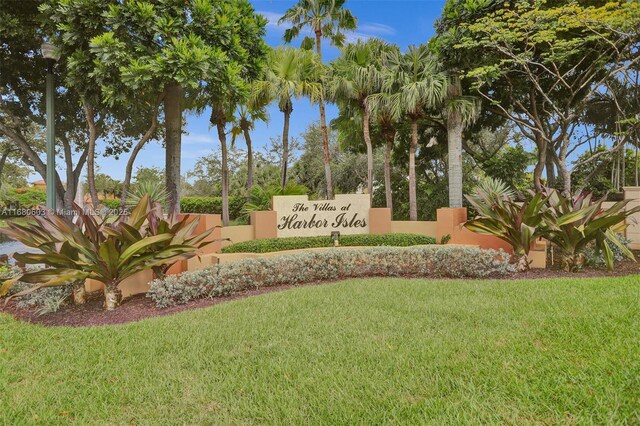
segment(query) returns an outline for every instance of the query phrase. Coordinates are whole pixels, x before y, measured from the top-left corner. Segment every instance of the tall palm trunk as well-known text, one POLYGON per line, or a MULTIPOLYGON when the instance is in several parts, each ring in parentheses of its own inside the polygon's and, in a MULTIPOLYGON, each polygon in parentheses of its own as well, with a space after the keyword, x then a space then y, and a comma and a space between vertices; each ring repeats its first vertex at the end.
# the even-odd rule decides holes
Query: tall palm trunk
MULTIPOLYGON (((319 102, 321 132, 323 145, 323 158, 325 173, 327 195, 326 193, 327 199, 333 199, 333 189, 332 174, 330 164, 330 156, 328 136, 328 131, 326 123, 326 114, 324 102, 323 98, 319 102)), ((316 41, 316 50, 321 63, 322 61, 322 56, 321 41, 322 33, 319 29, 315 31, 316 41)))
MULTIPOLYGON (((448 155, 449 201, 449 207, 454 208, 458 208, 462 207, 463 199, 462 189, 463 189, 462 162, 462 143, 463 121, 459 110, 455 108, 449 108, 447 112, 448 155)), ((449 99, 455 99, 461 96, 461 87, 459 78, 457 76, 453 78, 448 90, 448 95, 449 99)))
POLYGON ((244 122, 242 124, 242 129, 247 147, 247 166, 248 170, 247 179, 247 189, 250 191, 253 185, 253 179, 254 169, 253 162, 252 143, 250 135, 248 123, 244 122))
POLYGON ((95 121, 95 112, 92 105, 85 103, 84 107, 86 119, 89 131, 89 138, 87 142, 88 155, 87 158, 87 178, 92 205, 93 209, 97 208, 99 201, 95 183, 95 148, 97 136, 97 131, 95 121))
POLYGON ((409 214, 409 219, 412 221, 417 221, 417 208, 416 185, 415 158, 418 142, 418 122, 417 118, 411 118, 411 143, 409 151, 409 205, 410 209, 409 214))
POLYGON ((288 177, 287 175, 288 171, 288 163, 289 151, 288 146, 289 136, 290 116, 293 109, 291 105, 287 105, 282 112, 283 112, 284 116, 284 120, 282 140, 282 159, 281 182, 281 186, 284 188, 286 185, 288 177))
POLYGON ((385 130, 386 145, 384 161, 385 187, 386 207, 391 210, 391 215, 393 218, 392 188, 391 187, 391 159, 392 149, 394 144, 395 138, 395 130, 385 130))
POLYGON ((173 215, 180 213, 180 183, 181 177, 180 173, 181 159, 182 114, 181 103, 183 96, 183 89, 179 84, 175 82, 166 86, 164 102, 166 159, 165 164, 166 186, 168 194, 168 214, 173 215))
POLYGON ((221 175, 222 193, 222 220, 223 226, 229 226, 229 183, 228 176, 229 172, 228 167, 228 156, 224 120, 218 119, 216 122, 216 126, 221 147, 221 159, 222 171, 221 175))
POLYGON ((366 102, 366 100, 363 104, 363 132, 364 140, 366 145, 367 153, 367 187, 371 202, 373 194, 373 152, 371 139, 370 134, 370 112, 366 102))

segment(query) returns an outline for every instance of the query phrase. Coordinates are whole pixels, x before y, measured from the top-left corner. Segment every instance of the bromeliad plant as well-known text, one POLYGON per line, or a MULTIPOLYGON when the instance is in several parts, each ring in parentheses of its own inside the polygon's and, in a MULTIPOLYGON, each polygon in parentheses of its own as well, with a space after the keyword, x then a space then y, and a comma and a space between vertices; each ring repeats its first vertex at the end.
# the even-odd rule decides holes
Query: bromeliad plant
POLYGON ((548 198, 542 194, 535 194, 531 200, 519 203, 515 199, 515 193, 499 180, 493 179, 487 179, 479 184, 472 195, 465 197, 477 212, 477 216, 472 220, 466 222, 464 226, 470 230, 481 234, 492 235, 506 242, 512 246, 518 272, 528 270, 530 262, 528 256, 532 244, 539 238, 544 235, 546 223, 545 219, 546 205, 548 198))
POLYGON ((630 259, 636 261, 633 255, 616 235, 625 229, 625 219, 640 210, 640 206, 629 209, 625 209, 629 200, 617 202, 607 209, 603 208, 604 198, 594 201, 591 194, 579 195, 568 197, 552 189, 547 189, 547 227, 544 237, 563 251, 563 265, 565 270, 574 271, 581 269, 586 261, 585 251, 592 242, 595 246, 596 254, 602 253, 608 270, 613 270, 614 258, 612 247, 617 247, 622 254, 630 259))
POLYGON ((196 256, 196 251, 210 242, 204 242, 212 231, 211 229, 197 235, 193 235, 198 219, 191 221, 188 216, 178 220, 164 220, 157 205, 151 203, 148 196, 144 196, 127 217, 119 217, 114 223, 109 223, 109 217, 101 218, 85 213, 79 206, 74 206, 74 218, 53 214, 37 217, 32 221, 25 223, 10 222, 8 228, 0 229, 2 233, 28 246, 40 249, 43 253, 29 253, 15 254, 13 258, 26 264, 44 264, 48 268, 35 271, 29 271, 5 282, 0 289, 0 295, 6 294, 13 283, 17 281, 34 284, 31 288, 13 296, 18 296, 42 287, 69 285, 87 279, 93 279, 104 284, 105 309, 112 310, 119 306, 122 296, 119 285, 122 281, 140 271, 172 264, 178 261, 196 256))

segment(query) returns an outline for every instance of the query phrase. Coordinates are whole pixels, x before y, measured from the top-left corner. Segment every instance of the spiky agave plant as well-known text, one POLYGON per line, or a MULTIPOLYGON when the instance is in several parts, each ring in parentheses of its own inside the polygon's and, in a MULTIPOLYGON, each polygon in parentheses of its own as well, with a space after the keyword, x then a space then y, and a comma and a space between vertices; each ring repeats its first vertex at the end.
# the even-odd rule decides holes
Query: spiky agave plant
POLYGON ((0 229, 0 232, 28 246, 40 249, 43 253, 23 253, 14 255, 15 259, 28 264, 45 264, 47 268, 34 271, 28 271, 10 280, 5 281, 0 289, 0 295, 6 294, 13 283, 19 281, 34 284, 31 288, 13 296, 18 296, 42 287, 67 285, 90 278, 104 284, 105 309, 112 310, 121 304, 122 295, 119 285, 122 281, 140 271, 168 264, 194 256, 196 251, 208 243, 204 241, 212 230, 208 230, 198 235, 189 234, 197 225, 197 218, 188 227, 181 223, 189 218, 178 219, 171 228, 162 228, 162 232, 151 234, 150 225, 158 213, 159 207, 150 202, 149 196, 144 196, 127 217, 122 216, 112 223, 106 218, 97 218, 75 205, 73 217, 50 214, 38 217, 27 223, 8 222, 8 228, 0 229))
POLYGON ((145 195, 147 195, 152 203, 157 203, 165 207, 168 197, 168 192, 163 181, 147 180, 142 180, 134 185, 131 191, 127 194, 126 207, 132 208, 140 202, 145 195))

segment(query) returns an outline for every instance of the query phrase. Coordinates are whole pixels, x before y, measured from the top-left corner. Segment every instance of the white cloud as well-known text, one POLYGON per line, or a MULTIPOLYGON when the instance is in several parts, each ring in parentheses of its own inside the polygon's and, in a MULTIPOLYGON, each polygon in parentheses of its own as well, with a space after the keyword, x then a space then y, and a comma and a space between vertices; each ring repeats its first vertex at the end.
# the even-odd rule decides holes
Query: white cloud
POLYGON ((256 11, 256 13, 264 16, 267 20, 267 27, 274 28, 279 28, 283 30, 285 29, 285 25, 279 25, 278 22, 281 17, 283 16, 279 14, 279 13, 267 11, 256 11))
POLYGON ((388 25, 380 23, 374 23, 365 23, 358 26, 358 30, 363 33, 367 34, 388 35, 392 35, 396 34, 396 30, 392 27, 388 25))

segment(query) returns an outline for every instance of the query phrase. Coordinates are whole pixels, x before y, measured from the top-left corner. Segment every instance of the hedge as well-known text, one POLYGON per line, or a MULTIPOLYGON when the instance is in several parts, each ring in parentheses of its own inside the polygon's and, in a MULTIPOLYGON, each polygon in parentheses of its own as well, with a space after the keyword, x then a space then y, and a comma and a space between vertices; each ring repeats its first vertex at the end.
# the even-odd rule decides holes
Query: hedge
POLYGON ((245 259, 237 262, 219 264, 200 271, 189 272, 152 281, 147 295, 161 308, 184 303, 197 298, 224 296, 247 290, 283 285, 292 285, 347 278, 385 276, 476 278, 507 275, 515 272, 514 266, 509 263, 509 257, 504 251, 485 250, 474 247, 436 245, 408 247, 373 247, 361 249, 314 251, 264 258, 245 259))
POLYGON ((100 204, 101 204, 110 209, 116 210, 120 208, 121 200, 119 199, 102 199, 104 200, 100 200, 100 204))
MULTIPOLYGON (((222 210, 222 197, 183 197, 180 202, 181 212, 186 213, 213 214, 221 214, 222 210)), ((229 214, 231 219, 236 219, 242 216, 242 211, 247 199, 240 197, 229 197, 229 214)))
MULTIPOLYGON (((253 240, 229 245, 222 250, 223 253, 264 253, 289 250, 325 247, 332 247, 334 243, 330 236, 317 236, 313 237, 297 237, 253 240)), ((418 245, 427 245, 436 243, 434 238, 426 236, 414 234, 370 234, 344 235, 339 238, 340 246, 387 246, 404 247, 418 245)))

